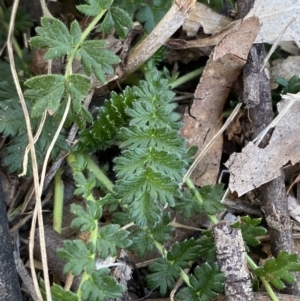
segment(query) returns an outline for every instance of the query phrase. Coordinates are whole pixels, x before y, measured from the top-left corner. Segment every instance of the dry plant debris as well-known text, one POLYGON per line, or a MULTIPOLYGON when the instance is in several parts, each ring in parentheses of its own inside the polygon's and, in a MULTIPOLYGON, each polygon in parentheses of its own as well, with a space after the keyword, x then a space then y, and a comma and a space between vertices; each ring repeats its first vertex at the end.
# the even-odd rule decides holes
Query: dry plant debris
POLYGON ((213 10, 207 6, 201 3, 196 2, 193 10, 189 15, 188 19, 183 24, 182 28, 186 33, 188 37, 196 36, 197 33, 200 27, 203 27, 204 34, 215 34, 221 31, 232 22, 232 19, 217 13, 213 10))
MULTIPOLYGON (((198 154, 218 131, 222 125, 222 117, 223 108, 233 84, 237 79, 247 59, 248 52, 254 41, 259 30, 260 26, 258 18, 254 17, 247 20, 240 22, 238 28, 234 27, 229 34, 225 36, 217 46, 211 55, 195 92, 193 105, 190 110, 185 112, 183 121, 184 125, 181 131, 182 135, 187 138, 190 145, 198 145, 198 154)), ((216 183, 217 177, 219 172, 223 141, 221 136, 208 151, 200 163, 195 169, 191 177, 197 185, 202 186, 216 183)))
MULTIPOLYGON (((244 194, 247 192, 259 187, 263 184, 268 182, 280 175, 280 168, 289 162, 293 164, 297 163, 300 159, 299 153, 300 139, 299 135, 300 121, 299 117, 300 111, 300 103, 296 102, 285 114, 277 124, 267 147, 261 148, 250 141, 243 149, 241 153, 234 153, 226 163, 231 175, 229 186, 231 191, 236 191, 239 196, 244 194)), ((278 111, 280 112, 287 104, 289 100, 282 100, 278 105, 278 111)))
POLYGON ((254 16, 258 17, 262 25, 261 29, 254 43, 273 43, 278 38, 278 34, 281 30, 285 28, 288 22, 294 17, 296 17, 292 24, 288 27, 280 38, 281 41, 299 41, 300 33, 300 21, 299 17, 300 11, 300 5, 299 1, 295 0, 273 0, 267 2, 263 0, 256 0, 253 7, 245 18, 248 18, 254 16))

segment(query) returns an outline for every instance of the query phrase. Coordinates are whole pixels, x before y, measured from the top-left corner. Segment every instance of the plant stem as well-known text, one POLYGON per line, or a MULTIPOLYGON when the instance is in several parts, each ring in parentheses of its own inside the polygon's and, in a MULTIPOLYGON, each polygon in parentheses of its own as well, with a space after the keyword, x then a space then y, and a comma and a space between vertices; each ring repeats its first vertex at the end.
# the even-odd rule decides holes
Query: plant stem
MULTIPOLYGON (((93 219, 94 225, 95 226, 90 228, 94 230, 90 230, 89 242, 90 242, 95 246, 96 246, 99 228, 98 223, 98 219, 94 220, 93 219)), ((82 294, 81 287, 84 282, 90 278, 90 274, 88 274, 85 268, 80 282, 80 283, 79 287, 77 291, 78 301, 82 301, 82 294)), ((84 176, 81 170, 76 170, 78 169, 74 168, 74 164, 72 164, 76 162, 76 156, 72 153, 71 152, 68 156, 68 162, 70 165, 74 174, 81 174, 84 178, 84 176)), ((92 202, 96 202, 92 194, 90 194, 86 199, 87 201, 92 202)), ((89 256, 91 257, 89 258, 95 259, 96 252, 89 256)))
MULTIPOLYGON (((279 301, 279 300, 274 292, 272 288, 265 278, 263 277, 259 277, 261 280, 270 297, 273 301, 279 301)), ((248 264, 252 270, 253 270, 257 269, 257 265, 255 263, 249 256, 250 255, 246 255, 246 259, 248 264)))
POLYGON ((64 200, 64 184, 61 178, 62 172, 63 174, 63 169, 60 167, 56 173, 54 179, 54 199, 53 220, 53 228, 56 232, 61 233, 62 225, 63 202, 64 200))
POLYGON ((84 157, 87 163, 87 169, 93 171, 93 172, 98 180, 111 192, 113 192, 113 184, 109 179, 98 166, 92 159, 89 154, 85 153, 84 157))
MULTIPOLYGON (((84 282, 90 278, 90 274, 88 272, 87 274, 86 268, 85 268, 81 279, 79 287, 77 291, 78 301, 81 301, 82 299, 82 292, 81 287, 84 282)), ((98 234, 99 228, 98 224, 98 220, 94 220, 95 226, 94 230, 91 230, 91 234, 89 237, 89 242, 92 242, 94 246, 96 246, 98 234)), ((94 253, 89 257, 92 258, 94 261, 96 253, 94 253)), ((91 201, 95 202, 93 198, 90 198, 89 201, 91 201)))
POLYGON ((104 9, 100 14, 96 16, 84 31, 81 36, 79 43, 75 45, 73 52, 72 52, 68 58, 68 63, 67 63, 65 75, 66 77, 70 75, 71 74, 72 66, 74 60, 76 56, 76 54, 78 50, 81 45, 86 39, 90 33, 95 27, 97 23, 98 23, 105 13, 106 13, 107 9, 104 9))
POLYGON ((184 75, 185 76, 180 77, 176 80, 170 84, 170 88, 173 89, 187 82, 196 77, 197 77, 203 73, 204 67, 201 67, 191 72, 184 75))
MULTIPOLYGON (((202 205, 203 203, 203 199, 200 194, 199 192, 194 185, 193 181, 189 178, 186 180, 186 184, 189 189, 193 192, 194 196, 198 202, 202 205)), ((216 225, 219 221, 217 217, 214 215, 207 214, 212 223, 216 225)))
MULTIPOLYGON (((153 242, 155 246, 161 255, 165 257, 166 259, 166 251, 165 253, 163 245, 152 237, 153 242)), ((188 286, 190 286, 189 277, 185 272, 185 271, 181 269, 180 276, 188 286)))

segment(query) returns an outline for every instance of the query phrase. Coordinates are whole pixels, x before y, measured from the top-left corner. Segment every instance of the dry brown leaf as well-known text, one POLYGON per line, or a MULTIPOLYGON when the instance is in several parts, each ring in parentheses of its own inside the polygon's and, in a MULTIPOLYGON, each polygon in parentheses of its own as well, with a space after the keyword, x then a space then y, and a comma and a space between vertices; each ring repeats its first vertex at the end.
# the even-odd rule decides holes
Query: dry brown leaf
MULTIPOLYGON (((300 103, 296 102, 292 107, 281 119, 277 124, 267 147, 263 149, 256 146, 252 141, 244 148, 241 153, 233 153, 225 165, 228 167, 230 174, 230 180, 229 187, 231 191, 236 191, 239 196, 270 181, 280 175, 280 168, 290 161, 293 165, 299 161, 300 161, 300 137, 299 133, 300 127, 300 103)), ((287 104, 288 100, 282 100, 278 105, 278 112, 282 111, 287 104)))
POLYGON ((242 128, 240 120, 241 118, 244 114, 242 110, 240 110, 237 115, 236 115, 234 119, 229 125, 226 130, 226 135, 227 133, 228 140, 232 140, 236 135, 240 135, 242 132, 242 128))
POLYGON ((219 32, 222 30, 232 22, 232 19, 217 13, 209 7, 201 3, 197 2, 196 1, 194 10, 191 13, 188 18, 184 23, 182 27, 186 32, 189 37, 196 35, 202 25, 204 33, 209 34, 214 34, 219 32))
MULTIPOLYGON (((256 36, 255 43, 273 43, 279 38, 278 42, 291 41, 295 41, 297 44, 300 39, 300 2, 297 0, 273 0, 270 2, 263 0, 256 0, 253 7, 244 19, 255 17, 257 17, 262 25, 258 35, 256 36)), ((221 22, 219 25, 217 33, 212 35, 213 36, 203 39, 191 40, 187 41, 182 39, 175 39, 167 41, 167 45, 172 48, 179 49, 184 49, 198 47, 203 47, 217 45, 222 38, 230 32, 233 27, 238 27, 241 20, 237 20, 232 22, 221 28, 221 22)), ((198 23, 205 23, 207 17, 203 16, 198 18, 198 23)), ((196 26, 194 30, 196 30, 196 26)))
MULTIPOLYGON (((194 98, 194 102, 189 113, 185 111, 184 118, 184 125, 181 131, 182 135, 188 139, 189 145, 196 145, 199 147, 197 155, 220 129, 222 125, 222 117, 223 107, 232 86, 237 79, 246 61, 249 50, 259 30, 259 21, 257 17, 241 22, 239 26, 231 31, 219 44, 211 55, 195 92, 194 98)), ((203 186, 216 183, 217 177, 219 170, 223 140, 221 136, 214 144, 194 171, 191 177, 197 185, 203 186)))

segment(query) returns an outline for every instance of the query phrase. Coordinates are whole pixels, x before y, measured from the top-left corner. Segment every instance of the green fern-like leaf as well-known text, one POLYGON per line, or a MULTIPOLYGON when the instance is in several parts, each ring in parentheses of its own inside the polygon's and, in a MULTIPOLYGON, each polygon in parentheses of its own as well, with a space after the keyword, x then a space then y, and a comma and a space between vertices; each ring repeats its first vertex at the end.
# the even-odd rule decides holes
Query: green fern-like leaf
POLYGON ((139 86, 132 88, 136 96, 136 100, 131 107, 126 110, 130 118, 129 126, 121 129, 120 136, 123 141, 120 146, 123 150, 122 154, 123 156, 115 160, 116 165, 115 169, 118 179, 115 188, 116 195, 121 199, 121 204, 129 212, 132 219, 140 226, 152 226, 160 222, 162 215, 162 209, 167 204, 174 206, 176 197, 180 196, 180 192, 178 188, 178 184, 184 173, 187 163, 185 156, 186 151, 184 139, 179 137, 178 132, 181 125, 179 115, 173 112, 175 106, 172 102, 174 94, 168 87, 168 80, 163 77, 162 73, 151 67, 146 73, 145 77, 148 81, 142 81, 139 86))
POLYGON ((266 260, 266 261, 263 267, 260 267, 254 270, 255 275, 259 277, 263 277, 269 282, 275 286, 276 288, 281 289, 285 288, 285 282, 290 284, 295 282, 295 276, 290 272, 295 272, 300 271, 300 264, 298 260, 297 254, 290 254, 285 251, 279 253, 277 259, 273 258, 266 260))
POLYGON ((244 240, 248 245, 252 246, 256 246, 260 244, 260 243, 259 239, 255 236, 258 236, 265 235, 267 231, 264 227, 260 226, 258 226, 261 222, 261 218, 255 218, 253 219, 248 216, 243 216, 240 221, 238 221, 230 226, 233 228, 237 228, 241 229, 242 235, 244 240))
POLYGON ((72 227, 81 229, 81 231, 94 231, 96 227, 96 224, 101 217, 102 215, 102 206, 95 202, 89 201, 87 203, 87 210, 85 210, 82 206, 74 204, 71 205, 71 211, 77 216, 72 222, 72 227))
POLYGON ((129 117, 125 113, 125 109, 131 106, 136 99, 135 93, 128 86, 121 95, 114 92, 111 93, 110 100, 106 100, 103 106, 99 112, 96 120, 91 128, 81 131, 80 136, 80 140, 78 144, 78 150, 91 150, 95 151, 101 149, 105 149, 110 146, 115 140, 117 138, 119 129, 129 123, 129 117))
POLYGON ((167 293, 167 290, 173 288, 180 275, 180 268, 176 267, 177 266, 174 267, 171 262, 170 262, 165 258, 159 258, 154 264, 150 265, 149 269, 151 273, 151 274, 147 276, 147 281, 149 288, 153 289, 158 288, 161 294, 164 295, 167 293))
POLYGON ((223 292, 223 284, 225 277, 221 272, 220 274, 219 269, 216 263, 210 265, 206 263, 201 267, 197 267, 194 272, 194 274, 189 277, 190 286, 182 289, 176 296, 178 300, 183 301, 187 300, 196 301, 208 301, 217 297, 219 293, 223 292))
MULTIPOLYGON (((16 21, 14 27, 14 35, 19 37, 21 33, 24 33, 28 31, 33 25, 33 24, 30 20, 30 16, 25 13, 22 7, 19 6, 17 12, 15 20, 16 21)), ((2 5, 0 8, 0 48, 2 48, 7 39, 7 35, 10 21, 12 8, 11 7, 7 9, 3 10, 2 5)))
POLYGON ((89 40, 82 43, 78 53, 81 59, 82 64, 87 75, 90 75, 92 70, 93 70, 98 80, 105 83, 105 74, 113 74, 114 70, 111 65, 119 63, 120 61, 119 57, 114 54, 110 51, 104 48, 106 44, 106 41, 98 40, 89 40))
POLYGON ((197 241, 191 239, 185 241, 181 243, 175 243, 172 248, 167 254, 166 258, 161 258, 156 262, 154 264, 150 265, 149 269, 152 273, 147 276, 147 282, 150 288, 153 289, 159 287, 160 293, 164 295, 167 291, 167 289, 173 288, 174 284, 178 279, 180 275, 181 270, 189 267, 189 261, 195 261, 198 257, 198 253, 200 249, 200 245, 197 244, 197 241))
POLYGON ((160 243, 164 243, 166 241, 170 238, 170 232, 174 230, 174 228, 173 227, 169 225, 170 221, 170 216, 166 214, 163 218, 161 222, 154 227, 152 228, 146 227, 148 228, 142 229, 140 228, 135 231, 134 231, 132 239, 133 243, 130 247, 131 250, 137 250, 140 257, 144 256, 146 251, 150 252, 153 251, 154 241, 154 240, 160 243))
POLYGON ((58 285, 56 285, 55 282, 51 289, 51 292, 53 301, 76 301, 78 300, 78 296, 74 293, 73 292, 64 290, 63 288, 58 285))

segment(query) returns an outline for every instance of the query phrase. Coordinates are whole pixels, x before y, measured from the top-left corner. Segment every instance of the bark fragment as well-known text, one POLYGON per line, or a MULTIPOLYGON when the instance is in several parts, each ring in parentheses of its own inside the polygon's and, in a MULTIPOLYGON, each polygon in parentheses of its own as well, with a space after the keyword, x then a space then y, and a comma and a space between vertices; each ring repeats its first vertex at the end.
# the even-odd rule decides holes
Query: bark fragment
POLYGON ((243 238, 240 229, 232 229, 227 222, 224 221, 214 226, 213 230, 215 241, 217 258, 220 269, 225 275, 226 278, 224 288, 227 301, 249 301, 254 300, 253 296, 251 279, 248 268, 246 258, 246 253, 243 238))

